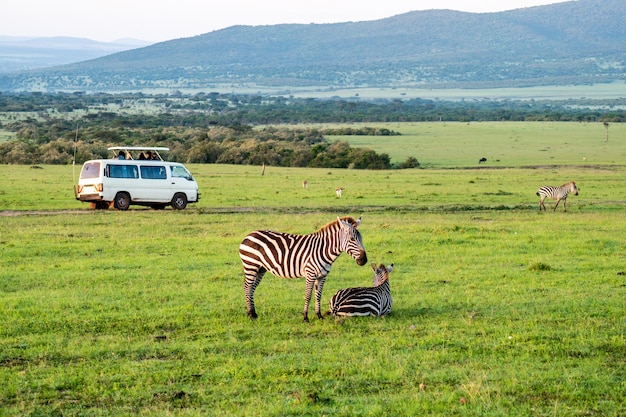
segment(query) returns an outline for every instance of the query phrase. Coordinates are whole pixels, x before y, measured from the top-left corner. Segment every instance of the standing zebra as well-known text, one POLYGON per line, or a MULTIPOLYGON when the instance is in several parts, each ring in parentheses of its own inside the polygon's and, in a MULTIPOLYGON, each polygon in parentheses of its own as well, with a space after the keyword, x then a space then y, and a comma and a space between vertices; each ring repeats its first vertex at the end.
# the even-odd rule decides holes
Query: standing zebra
POLYGON ((556 203, 553 209, 555 211, 560 201, 564 201, 563 202, 564 211, 566 212, 566 201, 567 197, 570 192, 574 193, 574 195, 578 195, 578 190, 574 181, 569 182, 559 187, 555 186, 541 186, 535 194, 540 197, 539 206, 539 211, 541 211, 542 207, 545 212, 546 208, 543 201, 547 198, 556 199, 556 203))
POLYGON ((333 262, 345 251, 361 266, 368 262, 360 233, 357 228, 362 220, 347 216, 329 223, 314 233, 303 235, 297 235, 271 231, 255 231, 247 235, 240 245, 239 252, 243 267, 245 278, 244 288, 248 316, 253 319, 257 318, 254 302, 254 292, 267 270, 274 275, 287 278, 306 277, 305 302, 303 312, 304 321, 308 321, 308 310, 313 289, 315 286, 315 311, 318 318, 322 318, 320 305, 324 282, 333 262))
POLYGON ((330 314, 337 316, 382 316, 391 312, 392 302, 389 280, 389 274, 392 270, 394 265, 393 263, 388 267, 381 263, 377 268, 376 263, 371 263, 372 268, 375 273, 373 280, 373 287, 362 287, 348 288, 340 290, 331 298, 330 305, 330 314))

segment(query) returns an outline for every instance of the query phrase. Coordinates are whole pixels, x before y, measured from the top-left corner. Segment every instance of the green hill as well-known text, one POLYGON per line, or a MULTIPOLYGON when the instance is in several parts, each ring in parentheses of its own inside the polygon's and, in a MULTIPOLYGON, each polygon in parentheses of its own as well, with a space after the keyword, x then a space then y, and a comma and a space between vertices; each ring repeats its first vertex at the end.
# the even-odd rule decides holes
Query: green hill
POLYGON ((190 38, 177 39, 92 60, 51 69, 0 76, 0 91, 31 90, 96 90, 105 91, 165 88, 194 88, 207 89, 220 84, 247 84, 256 86, 393 87, 404 86, 467 87, 521 86, 603 82, 624 78, 626 43, 626 3, 622 0, 581 0, 496 13, 467 13, 448 10, 417 11, 373 21, 326 24, 288 24, 265 26, 235 26, 190 38))

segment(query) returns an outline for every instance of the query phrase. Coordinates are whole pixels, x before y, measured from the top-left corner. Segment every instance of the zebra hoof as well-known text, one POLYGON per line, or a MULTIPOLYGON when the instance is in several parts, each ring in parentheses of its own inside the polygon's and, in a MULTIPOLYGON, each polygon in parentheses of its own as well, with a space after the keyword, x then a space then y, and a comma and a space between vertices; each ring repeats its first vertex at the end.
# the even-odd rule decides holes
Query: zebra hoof
POLYGON ((258 315, 257 315, 256 311, 248 311, 248 317, 251 319, 257 319, 258 315))
POLYGON ((309 321, 308 315, 307 313, 303 313, 303 321, 308 323, 309 321))
POLYGON ((318 318, 318 319, 323 320, 324 318, 322 314, 320 313, 322 312, 318 312, 316 313, 318 318))

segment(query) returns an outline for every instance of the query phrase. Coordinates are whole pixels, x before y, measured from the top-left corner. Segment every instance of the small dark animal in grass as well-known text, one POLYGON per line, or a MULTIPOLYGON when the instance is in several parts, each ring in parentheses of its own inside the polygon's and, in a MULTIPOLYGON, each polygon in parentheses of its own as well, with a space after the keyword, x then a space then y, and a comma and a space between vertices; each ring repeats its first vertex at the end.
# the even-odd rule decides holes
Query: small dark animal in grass
POLYGON ((330 305, 330 314, 334 316, 381 316, 391 313, 392 299, 390 290, 389 275, 393 268, 393 263, 387 268, 383 263, 377 267, 375 263, 370 264, 375 274, 373 280, 373 287, 360 287, 348 288, 340 290, 331 298, 330 305))
POLYGON ((555 199, 556 203, 553 209, 555 211, 560 202, 563 201, 564 212, 566 212, 566 200, 569 193, 573 193, 574 195, 578 195, 578 189, 574 181, 569 182, 559 187, 555 186, 541 186, 535 194, 540 197, 539 206, 539 211, 546 210, 544 203, 544 200, 547 198, 555 199))
POLYGON ((479 159, 479 164, 481 163, 485 163, 487 162, 487 158, 483 157, 479 159))

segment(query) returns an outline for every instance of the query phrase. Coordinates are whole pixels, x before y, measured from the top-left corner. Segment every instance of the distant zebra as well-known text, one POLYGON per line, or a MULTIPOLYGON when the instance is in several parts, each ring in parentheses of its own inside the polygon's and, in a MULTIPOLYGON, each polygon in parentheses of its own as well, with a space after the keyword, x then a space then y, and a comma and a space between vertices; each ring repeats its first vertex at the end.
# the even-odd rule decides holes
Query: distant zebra
POLYGON ((330 314, 337 316, 382 316, 391 312, 392 302, 389 280, 389 274, 392 270, 394 265, 393 263, 388 267, 381 263, 377 268, 376 263, 371 263, 372 268, 375 273, 373 280, 373 287, 360 287, 348 288, 340 290, 331 298, 330 305, 330 314))
POLYGON ((574 195, 578 195, 578 190, 574 181, 569 182, 559 187, 553 186, 541 186, 535 194, 540 197, 539 206, 539 212, 543 208, 544 212, 546 209, 543 201, 547 198, 556 199, 556 203, 553 209, 555 211, 560 201, 563 201, 563 207, 566 212, 566 200, 569 193, 574 193, 574 195))
POLYGON ((303 235, 297 235, 271 231, 255 231, 247 235, 240 245, 239 252, 243 267, 245 278, 244 290, 246 298, 248 316, 253 319, 257 318, 254 302, 254 292, 267 270, 277 276, 288 278, 306 277, 305 302, 303 312, 304 321, 308 321, 308 310, 313 289, 315 286, 315 311, 318 318, 322 318, 321 311, 321 298, 324 283, 334 261, 345 251, 361 266, 367 263, 367 257, 360 233, 357 228, 360 224, 361 218, 357 219, 347 216, 329 223, 314 233, 303 235))

